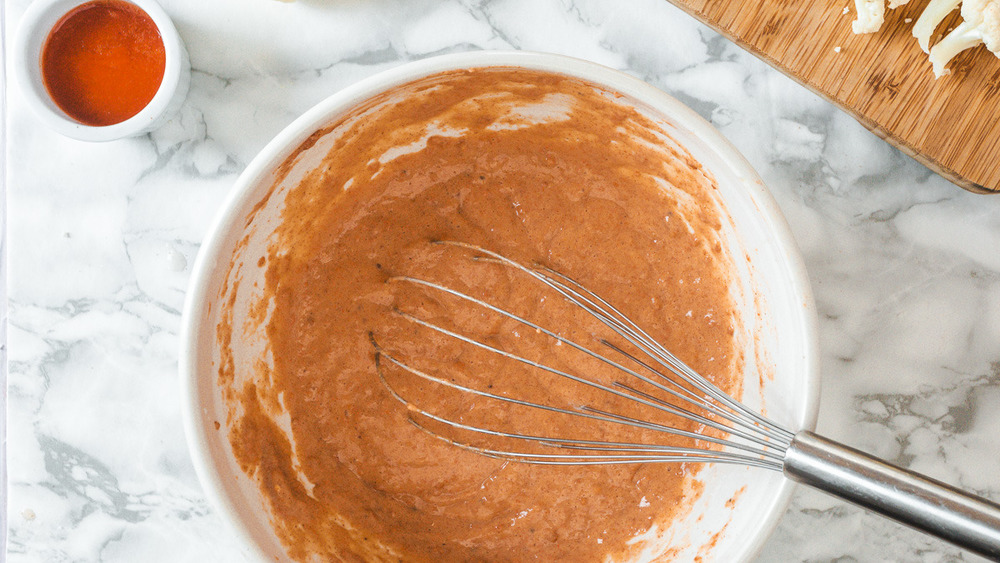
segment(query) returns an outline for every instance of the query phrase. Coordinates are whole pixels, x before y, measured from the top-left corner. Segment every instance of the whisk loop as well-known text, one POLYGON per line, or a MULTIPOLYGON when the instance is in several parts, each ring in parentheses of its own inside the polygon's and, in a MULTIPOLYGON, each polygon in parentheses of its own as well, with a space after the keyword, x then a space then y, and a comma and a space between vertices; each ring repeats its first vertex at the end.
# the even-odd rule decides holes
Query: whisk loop
POLYGON ((451 296, 514 321, 603 363, 664 393, 670 400, 647 393, 621 382, 605 385, 575 373, 538 362, 399 310, 395 312, 403 319, 474 347, 610 394, 616 397, 691 421, 723 433, 720 437, 639 419, 587 405, 569 409, 510 397, 462 385, 417 369, 384 349, 371 334, 380 380, 396 399, 407 406, 411 413, 455 429, 486 435, 529 442, 575 453, 540 453, 484 448, 434 432, 411 416, 410 422, 427 433, 467 450, 494 457, 525 463, 571 465, 583 465, 690 461, 741 464, 781 471, 781 460, 793 434, 735 401, 708 380, 697 374, 606 301, 565 275, 541 266, 528 267, 489 250, 465 243, 445 241, 436 243, 465 248, 481 259, 511 267, 554 290, 569 303, 584 310, 650 359, 644 361, 605 339, 599 343, 652 375, 647 376, 637 370, 512 312, 442 284, 408 276, 394 277, 389 282, 413 284, 451 296), (383 360, 425 381, 479 397, 563 415, 660 432, 717 445, 723 448, 686 447, 520 434, 466 424, 430 412, 402 396, 385 378, 383 360), (684 385, 652 366, 656 363, 688 385, 684 385), (691 409, 702 409, 707 416, 691 409))

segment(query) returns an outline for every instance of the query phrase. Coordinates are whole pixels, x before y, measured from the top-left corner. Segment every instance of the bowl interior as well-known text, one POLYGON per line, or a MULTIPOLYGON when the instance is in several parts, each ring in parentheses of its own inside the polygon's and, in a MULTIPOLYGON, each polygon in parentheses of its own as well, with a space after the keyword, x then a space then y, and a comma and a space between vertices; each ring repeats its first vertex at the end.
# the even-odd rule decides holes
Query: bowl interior
MULTIPOLYGON (((260 296, 265 269, 257 264, 279 222, 285 194, 328 153, 338 133, 336 128, 316 138, 313 134, 332 124, 363 100, 409 81, 446 70, 490 66, 534 69, 574 76, 600 86, 658 122, 670 136, 716 178, 727 246, 738 275, 732 291, 744 319, 747 360, 743 401, 791 429, 813 428, 818 394, 812 301, 798 253, 774 202, 745 160, 706 122, 671 97, 631 77, 594 64, 556 56, 521 53, 474 53, 434 58, 397 68, 338 93, 296 121, 264 150, 244 173, 200 254, 185 314, 182 361, 188 406, 187 423, 194 461, 207 491, 256 554, 269 560, 288 560, 272 529, 258 488, 236 465, 226 435, 226 406, 216 383, 220 354, 215 332, 224 299, 234 298, 232 325, 247 329, 235 332, 231 347, 238 377, 254 377, 253 363, 267 353, 261 329, 250 321, 249 308, 260 296)), ((651 560, 668 545, 678 560, 736 561, 750 558, 760 547, 786 505, 791 487, 780 474, 760 469, 714 465, 697 474, 704 491, 689 511, 668 529, 650 531, 648 547, 640 560, 651 560)))

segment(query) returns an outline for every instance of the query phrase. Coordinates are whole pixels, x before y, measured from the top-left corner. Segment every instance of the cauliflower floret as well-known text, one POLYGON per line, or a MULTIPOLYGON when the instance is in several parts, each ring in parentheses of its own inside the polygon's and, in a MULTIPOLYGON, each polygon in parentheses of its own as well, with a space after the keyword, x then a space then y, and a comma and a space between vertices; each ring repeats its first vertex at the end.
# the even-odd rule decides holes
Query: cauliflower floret
POLYGON ((983 30, 983 42, 987 49, 996 56, 1000 57, 1000 2, 992 1, 982 10, 983 18, 983 22, 981 27, 983 30))
POLYGON ((961 13, 963 22, 931 48, 929 57, 932 63, 935 76, 940 77, 950 72, 945 67, 952 58, 963 50, 974 47, 983 42, 992 53, 1000 56, 1000 0, 964 0, 961 5, 961 13))
POLYGON ((857 15, 857 19, 852 24, 852 29, 855 34, 873 33, 879 30, 884 21, 885 7, 884 0, 855 0, 855 6, 857 15))
POLYGON ((912 32, 913 36, 917 39, 919 45, 924 52, 929 53, 930 49, 929 43, 932 35, 937 27, 949 13, 958 8, 961 0, 931 0, 922 12, 913 27, 912 32))
MULTIPOLYGON (((857 14, 857 18, 852 24, 852 29, 855 34, 873 33, 878 31, 884 22, 885 14, 885 0, 855 0, 855 6, 857 14)), ((911 0, 889 0, 888 6, 892 9, 906 4, 911 0)))
MULTIPOLYGON (((945 67, 950 60, 961 51, 984 43, 988 50, 1000 57, 1000 0, 930 0, 913 26, 912 32, 922 50, 928 53, 936 78, 950 73, 945 67), (935 45, 930 48, 930 40, 936 29, 945 18, 957 8, 961 9, 962 22, 935 45)), ((877 32, 885 21, 886 0, 854 0, 858 18, 851 24, 855 34, 877 32)), ((888 7, 892 9, 906 4, 911 0, 888 0, 888 7)), ((912 20, 906 19, 907 24, 912 20)))

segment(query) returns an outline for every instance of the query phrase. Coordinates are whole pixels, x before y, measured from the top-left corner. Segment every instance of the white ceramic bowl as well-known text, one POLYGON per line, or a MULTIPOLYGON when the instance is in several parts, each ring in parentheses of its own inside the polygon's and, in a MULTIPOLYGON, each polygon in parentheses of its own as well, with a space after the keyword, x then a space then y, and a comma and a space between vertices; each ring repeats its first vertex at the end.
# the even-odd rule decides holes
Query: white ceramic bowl
POLYGON ((12 70, 26 101, 32 110, 45 125, 65 136, 86 141, 108 141, 143 134, 156 129, 169 119, 181 106, 187 94, 190 82, 190 65, 187 51, 176 29, 166 12, 153 0, 127 0, 147 13, 156 25, 163 41, 165 58, 164 74, 159 88, 151 101, 135 116, 116 124, 105 126, 90 126, 82 124, 67 115, 53 102, 44 85, 40 64, 41 51, 53 26, 72 9, 91 0, 37 0, 30 5, 21 18, 13 46, 12 70))
MULTIPOLYGON (((255 554, 262 560, 288 560, 270 527, 260 492, 236 465, 224 429, 218 431, 213 424, 227 413, 216 384, 219 358, 215 331, 221 306, 219 299, 237 243, 247 234, 250 240, 241 256, 256 257, 266 252, 267 237, 279 220, 283 195, 329 150, 330 142, 318 141, 296 159, 296 165, 248 226, 245 219, 273 185, 276 168, 314 132, 333 122, 361 102, 404 83, 447 70, 490 66, 534 69, 576 77, 625 96, 621 98, 660 122, 670 134, 716 177, 722 204, 731 217, 731 227, 725 236, 732 257, 749 256, 749 260, 735 260, 746 298, 741 305, 750 341, 758 347, 748 353, 744 402, 758 408, 765 407, 769 417, 794 429, 813 429, 817 409, 818 379, 814 310, 807 277, 793 240, 775 202, 748 163, 712 126, 672 97, 626 74, 592 63, 559 56, 518 52, 474 52, 427 59, 383 72, 331 96, 284 129, 247 167, 217 218, 197 259, 184 313, 181 360, 185 421, 192 457, 208 496, 255 554)), ((676 560, 691 560, 699 554, 706 561, 732 562, 749 559, 758 551, 786 506, 793 485, 777 473, 734 466, 710 466, 697 475, 707 486, 691 512, 672 526, 661 540, 683 548, 676 560)), ((233 342, 237 371, 248 369, 261 342, 233 342)), ((250 288, 262 279, 264 269, 249 263, 240 265, 241 288, 250 288)), ((241 326, 241 315, 252 295, 237 292, 234 326, 241 326)))

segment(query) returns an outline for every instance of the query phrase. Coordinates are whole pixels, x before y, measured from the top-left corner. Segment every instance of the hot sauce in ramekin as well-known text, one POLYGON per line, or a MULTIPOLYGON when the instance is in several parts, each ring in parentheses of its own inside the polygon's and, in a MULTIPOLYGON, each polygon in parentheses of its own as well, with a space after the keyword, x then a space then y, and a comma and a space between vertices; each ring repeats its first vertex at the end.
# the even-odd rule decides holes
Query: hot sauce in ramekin
POLYGON ((105 126, 120 123, 136 115, 153 99, 163 79, 165 66, 164 43, 152 18, 137 6, 123 0, 95 0, 76 7, 59 20, 49 34, 42 50, 40 63, 44 84, 53 101, 69 117, 87 126, 105 126))

